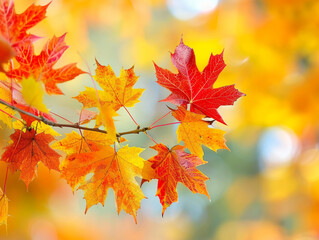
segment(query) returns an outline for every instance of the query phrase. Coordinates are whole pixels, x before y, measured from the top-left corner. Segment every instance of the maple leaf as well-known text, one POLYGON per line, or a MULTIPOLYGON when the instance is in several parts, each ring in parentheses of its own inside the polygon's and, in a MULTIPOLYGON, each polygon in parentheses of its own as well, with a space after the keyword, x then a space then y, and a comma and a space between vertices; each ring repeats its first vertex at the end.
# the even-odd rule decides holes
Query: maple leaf
POLYGON ((173 93, 161 101, 171 102, 176 105, 185 105, 190 104, 190 110, 193 112, 200 113, 212 118, 224 124, 226 124, 220 115, 217 110, 220 106, 227 105, 232 105, 240 97, 245 95, 234 88, 234 85, 226 86, 218 88, 212 88, 219 75, 226 65, 223 60, 223 53, 216 55, 211 55, 208 64, 201 74, 196 65, 194 50, 184 44, 182 38, 179 45, 171 56, 173 63, 178 70, 178 74, 174 74, 168 70, 159 67, 154 63, 156 71, 157 83, 170 90, 173 93))
POLYGON ((46 43, 46 44, 39 55, 34 55, 34 49, 33 45, 29 41, 19 45, 17 49, 18 54, 17 54, 16 58, 20 65, 19 68, 11 70, 7 74, 7 76, 21 80, 24 78, 28 78, 31 76, 38 81, 42 81, 44 83, 46 92, 49 94, 63 94, 61 90, 57 86, 57 84, 69 81, 73 79, 77 76, 84 73, 86 73, 76 67, 76 63, 69 64, 55 70, 53 67, 68 47, 64 42, 65 34, 59 37, 54 37, 46 43))
POLYGON ((7 63, 10 59, 16 55, 15 51, 14 50, 10 45, 4 38, 0 36, 0 72, 5 72, 4 67, 3 69, 3 64, 7 63))
POLYGON ((14 4, 12 0, 0 0, 0 33, 4 38, 10 42, 13 47, 17 47, 18 45, 27 41, 33 41, 39 38, 38 37, 27 33, 27 31, 45 18, 46 10, 50 3, 44 6, 37 6, 33 4, 26 9, 23 13, 19 14, 15 14, 14 4))
POLYGON ((36 169, 38 162, 42 161, 47 168, 59 171, 59 159, 60 155, 50 148, 49 143, 53 141, 54 137, 50 135, 43 132, 37 135, 36 130, 32 129, 25 132, 20 130, 16 130, 10 137, 13 143, 8 146, 2 156, 1 160, 8 163, 8 166, 12 171, 21 170, 20 179, 24 181, 27 187, 31 181, 35 178, 36 173, 36 169))
POLYGON ((178 182, 180 182, 190 189, 194 193, 200 193, 205 195, 209 198, 205 183, 209 178, 199 171, 196 167, 203 164, 203 161, 198 157, 192 154, 187 153, 184 151, 185 147, 180 145, 176 145, 171 150, 162 144, 158 144, 150 148, 159 151, 157 155, 149 159, 148 162, 152 163, 151 167, 154 169, 157 176, 152 177, 155 179, 158 179, 158 184, 156 196, 158 196, 163 207, 162 214, 163 215, 167 207, 168 207, 173 203, 178 201, 178 194, 176 189, 178 182))
POLYGON ((83 91, 79 95, 75 97, 78 101, 82 103, 84 108, 98 107, 96 106, 107 104, 111 105, 115 111, 119 110, 122 106, 128 107, 132 107, 139 102, 138 98, 143 94, 144 89, 132 89, 138 78, 135 74, 133 67, 129 69, 125 70, 122 69, 119 77, 116 76, 114 72, 110 66, 103 66, 96 60, 97 65, 95 79, 99 84, 104 91, 99 90, 97 91, 93 88, 87 88, 83 91))
POLYGON ((205 116, 187 111, 184 107, 180 107, 176 110, 172 110, 172 114, 177 120, 181 122, 177 129, 177 134, 178 142, 183 141, 192 154, 194 154, 202 159, 204 155, 201 144, 206 146, 216 152, 219 149, 227 149, 229 150, 225 143, 224 135, 225 133, 224 131, 217 129, 209 128, 209 123, 202 120, 205 116))
POLYGON ((8 200, 7 196, 3 193, 2 189, 0 187, 0 225, 4 224, 7 225, 8 211, 8 200))
POLYGON ((68 184, 73 188, 80 184, 79 189, 84 190, 84 197, 87 203, 86 211, 93 205, 100 203, 104 206, 104 203, 107 196, 108 189, 112 188, 115 194, 118 213, 123 209, 128 213, 132 215, 136 222, 136 212, 140 207, 140 203, 143 198, 145 198, 143 193, 135 179, 136 176, 141 177, 144 161, 143 159, 139 157, 139 154, 143 149, 135 147, 129 147, 127 146, 120 148, 117 153, 111 146, 104 146, 98 151, 87 153, 77 153, 69 156, 61 163, 61 176, 67 180, 68 184), (93 172, 93 176, 89 180, 85 181, 86 175, 93 172))

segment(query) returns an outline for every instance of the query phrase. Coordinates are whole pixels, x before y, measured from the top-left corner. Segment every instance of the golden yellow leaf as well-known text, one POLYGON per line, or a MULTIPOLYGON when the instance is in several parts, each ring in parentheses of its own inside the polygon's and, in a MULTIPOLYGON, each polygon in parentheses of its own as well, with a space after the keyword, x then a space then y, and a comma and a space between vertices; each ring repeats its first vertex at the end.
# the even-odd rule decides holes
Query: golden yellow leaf
POLYGON ((132 107, 139 102, 139 97, 143 94, 144 89, 132 89, 138 78, 134 72, 133 67, 129 69, 125 70, 122 69, 119 77, 117 77, 110 66, 106 66, 100 65, 96 60, 97 66, 95 80, 97 81, 104 91, 97 91, 93 88, 87 88, 76 97, 75 97, 78 101, 82 103, 84 107, 88 108, 93 107, 98 107, 100 103, 103 107, 106 104, 112 106, 115 111, 119 110, 123 106, 128 107, 132 107))
POLYGON ((229 150, 225 143, 224 135, 225 133, 224 131, 217 129, 209 128, 208 125, 210 124, 202 120, 206 116, 199 114, 194 113, 187 111, 184 107, 180 107, 176 110, 173 110, 172 114, 177 120, 181 122, 177 130, 177 134, 178 142, 184 141, 185 145, 190 151, 193 154, 203 159, 204 154, 201 145, 205 145, 212 150, 216 151, 219 149, 227 149, 229 150))

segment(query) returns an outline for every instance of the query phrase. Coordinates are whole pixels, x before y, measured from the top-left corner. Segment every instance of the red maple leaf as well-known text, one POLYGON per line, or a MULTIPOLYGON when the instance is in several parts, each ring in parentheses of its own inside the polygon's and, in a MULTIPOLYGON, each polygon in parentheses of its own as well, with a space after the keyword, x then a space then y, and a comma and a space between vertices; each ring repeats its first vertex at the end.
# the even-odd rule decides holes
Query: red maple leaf
POLYGON ((13 47, 17 47, 21 43, 27 41, 33 41, 39 38, 38 37, 25 32, 34 26, 45 18, 46 10, 49 4, 42 6, 37 6, 33 4, 26 9, 23 13, 19 14, 15 14, 14 4, 12 0, 0 0, 0 34, 6 39, 10 42, 13 47))
MULTIPOLYGON (((158 151, 158 154, 147 161, 152 164, 151 167, 155 172, 145 172, 143 173, 148 175, 147 180, 154 179, 158 179, 158 186, 156 196, 158 196, 163 207, 162 214, 163 215, 167 207, 178 200, 177 185, 180 182, 190 189, 194 193, 200 193, 205 195, 209 198, 205 183, 209 178, 199 171, 196 167, 205 163, 200 158, 195 155, 184 152, 185 147, 180 145, 175 145, 172 149, 168 149, 164 144, 158 144, 150 148, 158 151)), ((146 167, 150 168, 147 164, 146 167)))
POLYGON ((12 171, 21 170, 20 179, 24 181, 27 187, 34 178, 36 174, 36 168, 39 161, 43 162, 48 169, 53 169, 59 171, 59 159, 60 155, 50 148, 49 143, 55 139, 52 135, 46 134, 43 132, 38 135, 34 129, 28 130, 26 132, 16 129, 14 133, 10 137, 13 142, 12 144, 8 146, 2 156, 2 161, 9 163, 9 167, 12 171))
POLYGON ((170 90, 172 94, 162 101, 170 102, 176 105, 185 105, 190 104, 190 111, 197 113, 203 114, 216 120, 224 124, 226 124, 216 109, 223 105, 232 105, 240 97, 245 95, 234 88, 234 85, 231 85, 218 88, 212 88, 219 75, 226 65, 223 60, 223 52, 218 55, 211 55, 208 64, 201 73, 196 66, 194 50, 184 44, 182 38, 179 45, 175 50, 174 54, 171 54, 172 62, 178 70, 178 74, 175 74, 166 69, 160 68, 154 63, 156 71, 157 83, 170 90))
POLYGON ((19 68, 11 70, 6 74, 10 77, 15 78, 19 80, 33 76, 36 80, 41 81, 44 83, 47 94, 63 94, 61 90, 57 87, 56 83, 62 83, 71 80, 80 74, 84 73, 83 71, 76 67, 76 63, 69 64, 63 67, 57 69, 53 69, 53 67, 68 47, 64 42, 65 34, 59 37, 54 37, 50 40, 46 44, 39 55, 34 55, 34 48, 31 42, 26 42, 18 46, 17 50, 18 54, 17 54, 16 58, 20 65, 19 68))

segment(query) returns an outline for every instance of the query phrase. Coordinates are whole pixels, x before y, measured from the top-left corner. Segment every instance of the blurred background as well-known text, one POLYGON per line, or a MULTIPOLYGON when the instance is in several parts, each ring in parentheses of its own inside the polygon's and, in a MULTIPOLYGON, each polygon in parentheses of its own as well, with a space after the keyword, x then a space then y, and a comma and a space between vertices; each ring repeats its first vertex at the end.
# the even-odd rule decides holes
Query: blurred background
MULTIPOLYGON (((201 71, 206 65, 211 53, 217 54, 223 50, 226 65, 215 86, 235 84, 238 89, 247 95, 236 102, 234 106, 219 109, 228 126, 214 125, 226 131, 227 144, 231 151, 220 150, 216 153, 205 148, 206 165, 199 167, 210 179, 207 184, 211 202, 204 196, 192 193, 182 185, 178 185, 179 201, 168 208, 162 218, 160 201, 155 197, 157 181, 145 184, 141 187, 148 199, 143 199, 136 226, 132 217, 122 212, 117 216, 113 193, 110 191, 104 207, 100 205, 93 207, 84 215, 85 203, 81 190, 73 194, 70 187, 54 171, 50 172, 40 163, 38 170, 38 177, 30 184, 28 193, 18 173, 9 175, 6 194, 10 200, 9 209, 8 227, 0 226, 0 239, 30 239, 35 240, 78 239, 147 239, 188 240, 192 239, 209 240, 308 240, 319 239, 319 151, 318 147, 319 123, 319 1, 315 0, 108 0, 53 0, 48 9, 47 18, 33 29, 32 33, 46 37, 36 42, 38 53, 49 37, 67 32, 66 42, 70 46, 58 65, 73 62, 88 72, 87 65, 94 74, 96 57, 101 64, 110 65, 118 76, 122 67, 127 69, 134 65, 136 75, 140 76, 137 86, 146 89, 139 104, 129 110, 141 126, 148 126, 167 112, 166 103, 157 103, 170 93, 156 84, 155 72, 152 60, 162 67, 177 72, 171 62, 169 52, 173 52, 183 35, 184 43, 194 49, 198 66, 201 71)), ((92 83, 87 75, 59 86, 64 92, 65 96, 49 96, 44 100, 49 109, 73 121, 77 121, 81 106, 73 97, 92 83)), ((150 134, 155 140, 171 147, 176 144, 176 125, 152 130, 150 134)), ((145 135, 128 136, 130 146, 148 147, 154 145, 145 135)), ((133 130, 134 125, 123 111, 116 123, 118 131, 133 130)), ((16 12, 23 12, 33 0, 15 0, 16 12)), ((6 146, 10 131, 1 129, 0 148, 6 146)), ((2 187, 6 166, 0 162, 0 183, 2 187)), ((146 150, 142 155, 145 159, 156 154, 154 150, 146 150)), ((36 4, 48 4, 47 0, 37 0, 36 4)), ((172 122, 168 117, 163 123, 172 122)))

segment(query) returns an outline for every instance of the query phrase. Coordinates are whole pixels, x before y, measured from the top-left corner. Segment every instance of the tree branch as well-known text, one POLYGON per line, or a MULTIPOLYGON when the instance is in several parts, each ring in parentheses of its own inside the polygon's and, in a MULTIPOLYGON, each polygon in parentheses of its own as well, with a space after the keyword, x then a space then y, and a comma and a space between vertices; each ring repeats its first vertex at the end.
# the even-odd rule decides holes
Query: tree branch
MULTIPOLYGON (((107 131, 97 128, 90 128, 81 126, 77 123, 73 124, 67 124, 57 123, 47 119, 45 117, 41 116, 36 116, 36 115, 19 108, 1 99, 0 100, 0 104, 4 105, 16 111, 24 114, 44 123, 53 127, 57 127, 64 128, 64 127, 84 130, 98 132, 107 134, 107 131)), ((137 129, 129 131, 117 133, 117 137, 120 137, 124 135, 133 134, 138 134, 141 132, 145 132, 151 128, 147 127, 141 128, 138 127, 137 129)))

